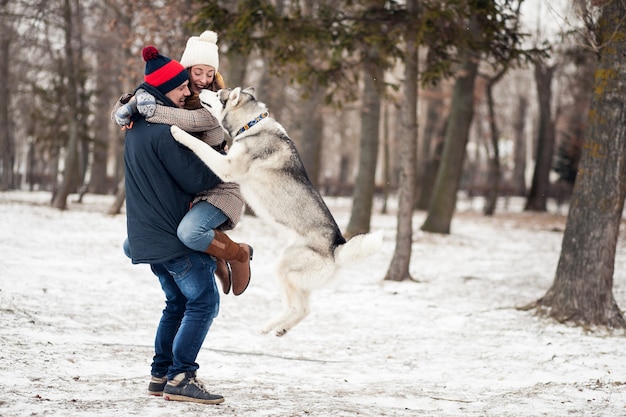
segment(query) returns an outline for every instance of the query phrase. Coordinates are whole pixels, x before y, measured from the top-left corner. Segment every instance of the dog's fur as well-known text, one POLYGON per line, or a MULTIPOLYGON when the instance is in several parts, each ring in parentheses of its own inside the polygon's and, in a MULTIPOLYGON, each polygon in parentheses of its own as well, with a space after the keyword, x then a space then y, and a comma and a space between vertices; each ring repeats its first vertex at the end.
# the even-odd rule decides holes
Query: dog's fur
POLYGON ((324 285, 334 276, 338 267, 370 255, 379 250, 382 244, 382 233, 378 232, 355 236, 346 242, 322 197, 310 182, 294 144, 280 124, 266 114, 266 106, 256 99, 253 88, 244 89, 222 89, 216 93, 204 89, 200 95, 201 104, 210 111, 233 140, 227 155, 221 154, 174 125, 170 130, 176 140, 189 148, 200 157, 210 169, 224 181, 238 183, 245 200, 259 217, 285 226, 296 234, 294 241, 288 245, 278 262, 278 276, 284 292, 284 311, 262 328, 264 333, 274 330, 277 336, 282 336, 305 317, 309 312, 311 291, 324 285))

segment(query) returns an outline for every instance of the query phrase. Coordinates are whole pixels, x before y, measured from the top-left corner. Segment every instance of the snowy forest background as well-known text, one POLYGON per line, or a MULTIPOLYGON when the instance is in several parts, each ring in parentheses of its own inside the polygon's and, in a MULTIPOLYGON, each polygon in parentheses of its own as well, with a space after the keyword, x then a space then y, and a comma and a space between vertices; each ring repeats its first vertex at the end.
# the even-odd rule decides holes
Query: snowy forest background
MULTIPOLYGON (((257 33, 241 33, 217 26, 227 20, 209 14, 206 9, 215 10, 218 4, 234 12, 249 10, 250 31, 254 30, 254 15, 269 14, 262 2, 140 1, 135 2, 74 0, 60 1, 15 0, 2 2, 0 13, 0 35, 2 39, 0 83, 4 100, 0 103, 1 190, 24 189, 60 192, 55 206, 63 208, 67 192, 118 193, 123 176, 122 163, 123 133, 107 119, 113 102, 124 92, 132 91, 142 78, 144 64, 139 53, 144 45, 154 44, 166 55, 179 59, 187 38, 206 29, 218 30, 222 72, 228 86, 256 86, 259 95, 297 143, 312 180, 328 195, 351 195, 358 168, 361 129, 377 127, 378 163, 374 165, 376 192, 393 193, 398 187, 400 153, 399 138, 403 135, 400 109, 405 105, 403 85, 404 60, 400 50, 403 40, 400 32, 388 28, 394 21, 372 21, 372 34, 392 37, 380 70, 386 84, 377 86, 378 120, 370 126, 361 122, 364 103, 370 103, 363 67, 366 44, 350 46, 357 49, 343 51, 343 66, 325 74, 309 72, 311 68, 276 54, 286 41, 278 38, 272 46, 257 33)), ((545 199, 553 195, 563 202, 571 188, 589 104, 595 58, 580 40, 585 28, 569 2, 526 0, 509 6, 519 17, 520 42, 510 47, 550 51, 548 55, 534 55, 533 61, 523 60, 493 64, 495 58, 484 53, 474 90, 474 110, 460 190, 471 195, 485 195, 489 188, 489 162, 496 154, 492 143, 496 143, 501 172, 500 195, 527 195, 538 152, 550 154, 554 168, 546 180, 550 194, 537 196, 532 206, 545 211, 545 199), (541 123, 553 125, 553 137, 542 139, 541 123), (493 142, 491 120, 497 127, 497 140, 493 142), (544 98, 548 98, 548 108, 542 108, 544 98)), ((417 208, 426 209, 441 154, 454 83, 454 52, 431 65, 428 44, 420 47, 420 78, 437 77, 441 82, 419 85, 418 98, 417 208)), ((276 2, 277 12, 305 17, 322 8, 323 1, 276 2)), ((403 3, 366 2, 361 6, 334 4, 334 9, 363 16, 386 5, 402 9, 403 3)), ((449 19, 451 49, 464 33, 453 32, 453 19, 463 19, 461 13, 444 15, 445 6, 434 19, 449 19)), ((307 51, 293 54, 321 68, 335 63, 323 64, 324 55, 307 51)), ((461 9, 462 1, 436 2, 461 9)))
POLYGON ((523 211, 546 212, 553 201, 556 210, 569 216, 554 284, 545 296, 527 306, 563 322, 624 328, 626 321, 612 294, 614 265, 626 187, 626 150, 621 128, 625 121, 618 109, 626 88, 621 57, 626 51, 624 20, 625 8, 620 0, 563 2, 469 0, 342 3, 319 1, 237 1, 133 2, 72 0, 54 1, 1 1, 1 34, 0 87, 5 100, 0 103, 0 190, 49 191, 51 206, 65 211, 71 193, 80 201, 87 194, 116 196, 106 212, 113 215, 124 214, 123 132, 108 119, 113 102, 141 82, 144 64, 138 54, 145 45, 156 44, 165 55, 179 57, 188 37, 207 29, 218 31, 222 58, 220 68, 228 86, 252 85, 296 143, 312 181, 326 197, 351 197, 351 213, 343 234, 349 236, 370 230, 375 197, 382 200, 381 213, 388 213, 387 201, 397 197, 396 247, 385 280, 409 281, 415 211, 426 211, 421 231, 449 234, 459 198, 480 199, 480 210, 489 217, 515 196, 524 200, 523 211))

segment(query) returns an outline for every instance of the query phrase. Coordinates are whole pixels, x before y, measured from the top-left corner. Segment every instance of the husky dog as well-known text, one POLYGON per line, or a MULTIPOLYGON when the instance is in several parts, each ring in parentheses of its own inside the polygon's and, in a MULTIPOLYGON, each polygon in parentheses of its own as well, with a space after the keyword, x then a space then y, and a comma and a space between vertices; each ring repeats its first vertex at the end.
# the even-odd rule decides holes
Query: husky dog
POLYGON ((310 292, 324 285, 334 276, 338 267, 368 256, 379 250, 382 245, 382 232, 357 235, 346 241, 322 197, 310 182, 295 146, 283 127, 271 117, 265 105, 256 99, 253 88, 238 89, 224 89, 214 92, 203 90, 200 95, 201 104, 210 111, 233 141, 228 153, 224 155, 175 126, 170 127, 172 134, 177 141, 191 149, 222 181, 238 183, 245 201, 260 218, 282 225, 294 232, 295 237, 278 260, 278 281, 282 287, 284 298, 284 311, 262 328, 263 333, 274 331, 277 336, 282 336, 306 317, 310 310, 310 292))

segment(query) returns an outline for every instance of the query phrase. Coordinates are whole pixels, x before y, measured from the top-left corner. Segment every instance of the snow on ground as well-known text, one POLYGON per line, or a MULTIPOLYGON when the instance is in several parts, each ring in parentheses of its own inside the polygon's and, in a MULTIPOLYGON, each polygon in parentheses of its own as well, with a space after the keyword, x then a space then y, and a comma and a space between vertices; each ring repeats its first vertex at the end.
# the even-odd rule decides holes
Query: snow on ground
MULTIPOLYGON (((557 265, 565 219, 555 214, 528 214, 514 208, 490 218, 460 205, 449 236, 419 232, 425 213, 416 213, 411 273, 418 282, 383 282, 395 245, 395 213, 374 215, 371 228, 384 230, 385 246, 379 255, 343 270, 335 284, 313 294, 312 314, 283 338, 260 334, 257 329, 279 309, 280 297, 273 277, 274 263, 286 237, 254 217, 246 216, 231 237, 254 245, 253 283, 241 297, 223 296, 219 318, 215 320, 199 356, 199 376, 212 391, 224 395, 227 401, 217 406, 170 402, 146 395, 154 333, 164 301, 157 281, 147 266, 132 265, 120 250, 125 234, 125 217, 104 215, 113 197, 86 195, 83 205, 71 202, 69 211, 59 211, 48 206, 49 193, 0 192, 0 416, 241 416, 626 416, 626 354, 624 334, 593 333, 577 328, 560 325, 516 309, 544 295, 551 284, 557 265)), ((614 295, 621 306, 626 306, 626 236, 622 230, 616 261, 614 295)), ((348 224, 350 200, 328 199, 341 228, 348 224)))

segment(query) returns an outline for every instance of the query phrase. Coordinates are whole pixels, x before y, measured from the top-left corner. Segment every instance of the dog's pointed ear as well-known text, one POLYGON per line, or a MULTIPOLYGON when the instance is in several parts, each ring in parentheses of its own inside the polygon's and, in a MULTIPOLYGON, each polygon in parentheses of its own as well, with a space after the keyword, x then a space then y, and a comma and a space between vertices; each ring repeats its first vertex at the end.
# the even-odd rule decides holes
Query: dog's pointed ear
POLYGON ((245 88, 243 91, 256 97, 255 93, 256 91, 255 87, 252 86, 245 88))
POLYGON ((236 106, 238 102, 240 97, 241 89, 240 87, 237 87, 231 91, 228 98, 229 103, 230 103, 234 106, 235 104, 236 106))

